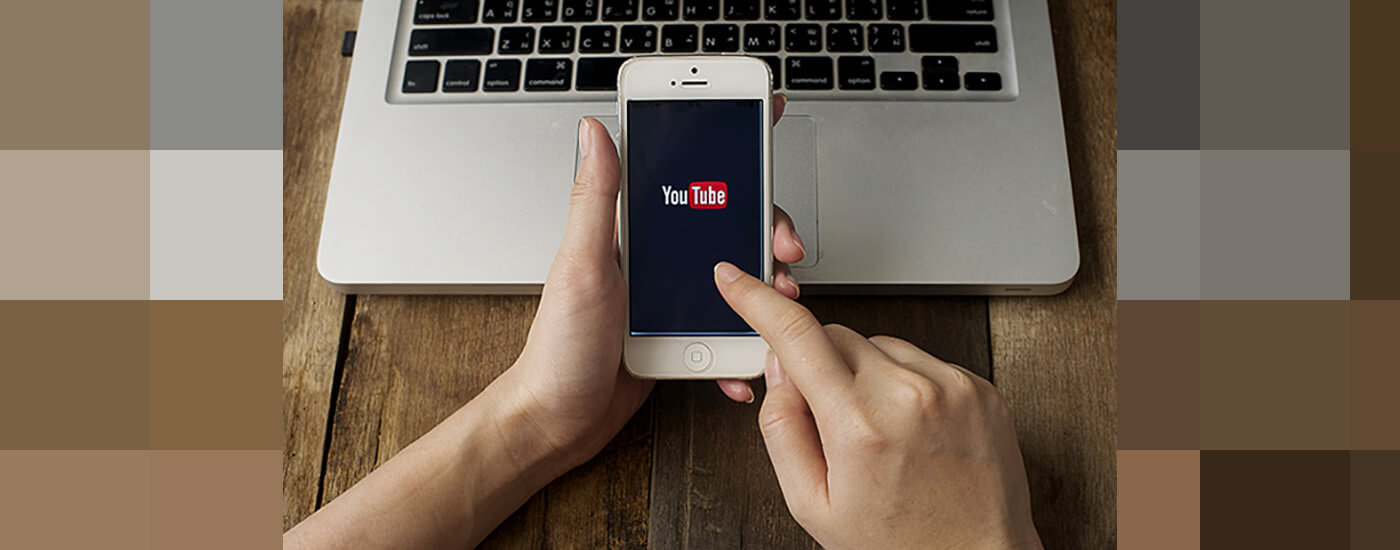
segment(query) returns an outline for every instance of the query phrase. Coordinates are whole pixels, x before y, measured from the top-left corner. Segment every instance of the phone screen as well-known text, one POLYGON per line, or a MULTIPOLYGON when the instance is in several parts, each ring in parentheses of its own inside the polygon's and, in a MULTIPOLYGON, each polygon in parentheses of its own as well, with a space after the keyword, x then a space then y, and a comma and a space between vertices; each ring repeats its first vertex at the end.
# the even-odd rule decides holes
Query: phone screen
POLYGON ((724 259, 760 279, 763 262, 763 117, 761 100, 672 100, 627 102, 628 170, 629 279, 630 335, 635 336, 747 336, 756 334, 723 300, 714 285, 713 266, 724 259))

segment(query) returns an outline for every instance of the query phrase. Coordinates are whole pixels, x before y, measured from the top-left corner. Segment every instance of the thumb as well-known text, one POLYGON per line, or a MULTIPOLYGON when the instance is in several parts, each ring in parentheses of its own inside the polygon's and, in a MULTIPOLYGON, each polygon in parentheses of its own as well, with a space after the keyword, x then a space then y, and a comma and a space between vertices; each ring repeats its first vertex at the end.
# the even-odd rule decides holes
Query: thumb
POLYGON ((760 429, 778 481, 790 512, 796 517, 812 517, 805 508, 827 502, 827 465, 816 424, 807 401, 796 387, 788 381, 776 355, 769 352, 765 372, 767 390, 759 414, 760 429))
POLYGON ((577 174, 571 190, 565 236, 561 250, 588 256, 612 258, 615 248, 615 230, 620 172, 618 154, 605 126, 590 117, 580 120, 578 140, 580 160, 577 174))

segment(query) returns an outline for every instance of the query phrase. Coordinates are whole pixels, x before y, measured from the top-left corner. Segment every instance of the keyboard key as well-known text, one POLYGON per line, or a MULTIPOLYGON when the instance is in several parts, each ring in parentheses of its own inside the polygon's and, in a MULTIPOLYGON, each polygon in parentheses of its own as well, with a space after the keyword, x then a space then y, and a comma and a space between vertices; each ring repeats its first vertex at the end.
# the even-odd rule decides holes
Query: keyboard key
POLYGON ((759 19, 760 10, 760 0, 724 0, 724 18, 727 20, 755 20, 759 19))
POLYGON ((960 88, 959 74, 955 72, 948 72, 940 71, 930 72, 925 70, 923 74, 923 88, 927 90, 950 91, 957 90, 960 88))
POLYGON ((519 88, 521 68, 521 62, 517 59, 493 59, 486 62, 483 79, 483 89, 488 92, 509 91, 517 91, 519 88))
POLYGON ((555 21, 558 15, 558 0, 522 0, 522 20, 526 22, 551 22, 555 21))
POLYGON ((965 86, 968 90, 981 91, 996 91, 1002 89, 1002 83, 1000 74, 993 72, 969 72, 964 75, 965 79, 965 86))
POLYGON ((761 56, 760 58, 768 64, 772 75, 772 80, 771 82, 773 89, 780 89, 782 86, 782 62, 780 58, 776 56, 761 56))
POLYGON ((637 19, 638 13, 638 0, 603 0, 602 20, 607 21, 633 21, 637 19))
POLYGON ((868 44, 870 52, 885 53, 903 52, 905 48, 904 29, 902 25, 896 24, 870 24, 868 28, 868 44))
POLYGON ((720 0, 683 0, 683 15, 686 20, 714 20, 718 19, 719 11, 719 4, 720 0))
POLYGON ((841 0, 805 0, 806 4, 806 17, 810 20, 836 20, 841 18, 841 0))
POLYGON ((740 30, 737 24, 708 24, 703 26, 702 48, 706 52, 737 52, 739 48, 739 38, 740 30))
POLYGON ((679 14, 679 6, 680 0, 644 0, 643 4, 642 19, 648 21, 672 21, 676 20, 679 14))
POLYGON ((877 20, 882 18, 881 7, 881 0, 846 0, 846 17, 850 20, 877 20))
POLYGON ((921 60, 921 67, 925 73, 934 72, 958 72, 959 67, 957 58, 952 56, 923 56, 921 60))
POLYGON ((843 56, 838 58, 839 84, 840 89, 847 90, 875 90, 875 63, 873 57, 861 56, 843 56))
POLYGON ((575 29, 571 26, 546 26, 540 28, 539 37, 539 52, 548 54, 572 53, 574 48, 575 29))
POLYGON ((500 30, 498 50, 499 54, 528 54, 533 52, 534 38, 534 27, 505 27, 500 30))
POLYGON ((485 0, 482 15, 482 22, 489 23, 504 23, 515 22, 517 9, 517 0, 485 0))
POLYGON ((746 24, 743 29, 744 37, 744 49, 748 52, 778 52, 781 47, 781 31, 778 24, 746 24))
POLYGON ((990 25, 955 25, 911 24, 909 28, 909 43, 911 52, 923 53, 993 53, 998 52, 995 27, 990 25))
POLYGON ((480 60, 453 60, 447 62, 444 72, 442 87, 444 92, 476 92, 479 86, 480 60))
POLYGON ((591 22, 597 20, 597 10, 598 0, 563 0, 563 8, 562 19, 566 22, 591 22))
POLYGON ((627 53, 648 53, 655 52, 657 47, 657 28, 652 25, 626 25, 621 28, 619 41, 620 51, 627 53))
POLYGON ((994 18, 993 8, 991 0, 930 0, 930 20, 989 21, 994 18))
POLYGON ((780 21, 795 20, 799 19, 801 15, 801 0, 765 0, 765 18, 769 20, 776 20, 780 21))
POLYGON ((478 7, 478 0, 417 0, 415 11, 414 23, 419 25, 440 24, 468 24, 476 22, 478 7))
POLYGON ((827 29, 827 50, 831 52, 859 52, 863 50, 863 36, 861 24, 828 24, 827 29))
POLYGON ((479 55, 490 54, 493 48, 494 32, 491 28, 463 28, 461 29, 414 29, 411 34, 409 52, 411 56, 440 55, 479 55))
POLYGON ((616 38, 616 28, 609 25, 582 26, 579 35, 579 53, 610 53, 614 51, 616 38))
POLYGON ((822 35, 821 26, 816 24, 787 24, 785 30, 785 45, 788 52, 818 52, 822 50, 822 35))
POLYGON ((663 53, 690 53, 697 51, 699 29, 696 25, 676 24, 663 26, 661 48, 663 53))
POLYGON ((528 60, 526 64, 524 90, 529 91, 566 91, 570 89, 573 71, 572 62, 569 58, 536 58, 528 60))
POLYGON ((887 0, 887 9, 886 14, 888 19, 901 21, 908 20, 923 20, 923 0, 887 0))
POLYGON ((833 88, 833 65, 830 57, 812 56, 791 56, 786 58, 786 87, 791 90, 828 90, 833 88))
POLYGON ((913 72, 902 72, 886 71, 881 74, 881 88, 887 90, 913 90, 917 89, 918 83, 917 75, 913 72))
POLYGON ((627 57, 594 57, 592 58, 580 58, 578 61, 576 89, 580 91, 615 91, 617 87, 618 71, 621 65, 626 61, 627 57))
POLYGON ((402 89, 402 93, 430 93, 436 91, 440 64, 435 60, 421 60, 406 62, 402 89))

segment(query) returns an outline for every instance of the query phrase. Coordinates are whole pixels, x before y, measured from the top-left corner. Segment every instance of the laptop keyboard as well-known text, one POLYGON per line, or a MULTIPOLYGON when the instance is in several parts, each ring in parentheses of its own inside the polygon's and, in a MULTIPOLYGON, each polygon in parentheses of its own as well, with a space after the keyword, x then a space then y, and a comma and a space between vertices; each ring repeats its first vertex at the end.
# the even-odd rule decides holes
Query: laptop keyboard
POLYGON ((766 60, 772 71, 774 89, 802 99, 1001 100, 1016 97, 1006 0, 404 0, 388 96, 394 103, 611 100, 615 97, 618 67, 631 55, 750 55, 766 60))

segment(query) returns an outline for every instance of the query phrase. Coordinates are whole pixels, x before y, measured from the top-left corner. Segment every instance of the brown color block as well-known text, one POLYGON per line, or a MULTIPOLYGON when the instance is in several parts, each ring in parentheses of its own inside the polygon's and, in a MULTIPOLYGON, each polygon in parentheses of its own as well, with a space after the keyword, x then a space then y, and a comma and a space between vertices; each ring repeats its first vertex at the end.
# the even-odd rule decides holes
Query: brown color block
POLYGON ((1119 301, 1118 306, 1118 375, 1119 449, 1198 449, 1200 445, 1200 301, 1119 301))
POLYGON ((1350 56, 1351 68, 1350 103, 1351 121, 1350 150, 1355 151, 1400 153, 1400 134, 1395 131, 1400 125, 1400 106, 1395 103, 1395 90, 1400 87, 1400 78, 1394 70, 1370 70, 1369 67, 1389 67, 1394 65, 1394 54, 1400 47, 1400 40, 1395 33, 1394 22, 1400 19, 1400 4, 1390 0, 1353 0, 1350 4, 1350 56))
POLYGON ((1351 449, 1400 450, 1400 399, 1396 395, 1400 388, 1400 355, 1395 346, 1400 333, 1400 301, 1350 301, 1351 368, 1350 377, 1351 449))
POLYGON ((1227 549, 1256 548, 1273 550, 1347 548, 1349 536, 1349 457, 1346 451, 1202 451, 1201 456, 1201 547, 1205 549, 1227 549))
POLYGON ((142 301, 0 301, 0 388, 0 449, 144 449, 148 443, 147 420, 147 303, 142 301))
POLYGON ((4 99, 0 107, 0 149, 148 149, 150 132, 150 103, 149 2, 145 0, 76 0, 60 3, 11 1, 0 4, 0 45, 7 77, 4 99))
POLYGON ((281 301, 152 301, 151 310, 150 432, 152 449, 280 449, 282 445, 281 404, 281 301))
POLYGON ((1350 154, 1350 297, 1354 300, 1400 300, 1400 247, 1396 243, 1400 236, 1400 217, 1395 214, 1400 201, 1400 152, 1360 152, 1353 150, 1350 154))
POLYGON ((1201 476, 1200 453, 1196 451, 1143 451, 1119 450, 1118 455, 1117 482, 1118 536, 1119 547, 1140 550, 1183 550, 1200 547, 1200 486, 1201 476))
POLYGON ((1395 498, 1400 492, 1400 452, 1354 451, 1350 453, 1350 516, 1351 550, 1392 550, 1396 547, 1395 522, 1400 516, 1400 499, 1395 498))
POLYGON ((1201 448, 1240 450, 1267 449, 1345 449, 1349 442, 1348 370, 1349 366, 1348 305, 1345 301, 1275 301, 1222 302, 1210 301, 1201 303, 1201 448))
POLYGON ((150 548, 150 455, 144 451, 0 451, 0 548, 98 548, 110 550, 145 549, 150 548))
MULTIPOLYGON (((0 151, 0 266, 0 299, 146 299, 149 295, 149 153, 145 151, 0 151)), ((0 135, 10 122, 0 113, 0 135)), ((47 56, 25 56, 27 58, 54 60, 47 56)), ((43 3, 10 3, 39 6, 43 3)), ((7 91, 25 85, 6 86, 7 91)), ((8 97, 1 105, 11 104, 8 97)))
POLYGON ((151 549, 156 550, 198 548, 208 550, 231 549, 269 549, 281 547, 281 451, 154 451, 151 460, 151 549))

